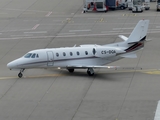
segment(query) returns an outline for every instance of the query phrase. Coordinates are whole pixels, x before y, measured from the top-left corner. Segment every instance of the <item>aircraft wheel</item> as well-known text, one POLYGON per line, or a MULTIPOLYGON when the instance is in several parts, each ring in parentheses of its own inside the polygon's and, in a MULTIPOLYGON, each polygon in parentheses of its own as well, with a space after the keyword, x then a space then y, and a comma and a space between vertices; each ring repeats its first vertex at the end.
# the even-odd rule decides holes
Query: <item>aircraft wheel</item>
POLYGON ((87 73, 89 76, 93 76, 94 74, 94 72, 93 68, 88 68, 87 73))
POLYGON ((19 74, 18 74, 19 79, 20 78, 24 75, 20 72, 19 74))
POLYGON ((69 72, 72 73, 74 72, 74 69, 68 69, 69 72))

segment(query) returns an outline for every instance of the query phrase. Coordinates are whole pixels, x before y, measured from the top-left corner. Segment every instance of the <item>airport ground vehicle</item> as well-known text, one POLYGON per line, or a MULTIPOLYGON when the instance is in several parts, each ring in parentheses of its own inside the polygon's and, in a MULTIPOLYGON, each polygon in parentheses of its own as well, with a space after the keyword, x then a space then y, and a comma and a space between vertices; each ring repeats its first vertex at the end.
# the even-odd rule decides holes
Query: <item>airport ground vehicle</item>
POLYGON ((108 8, 106 6, 105 0, 84 0, 84 5, 83 12, 85 13, 86 12, 93 11, 106 12, 108 11, 108 8))
POLYGON ((127 8, 128 7, 127 2, 127 0, 84 0, 84 5, 83 12, 86 13, 84 12, 95 11, 100 11, 104 12, 102 11, 107 12, 108 10, 109 9, 113 10, 117 9, 121 9, 122 10, 127 8))
POLYGON ((131 10, 132 10, 133 6, 133 0, 127 0, 128 9, 131 10))
POLYGON ((150 0, 127 0, 128 9, 131 10, 133 11, 131 12, 143 12, 143 9, 148 10, 150 9, 150 0))
POLYGON ((106 0, 106 6, 108 6, 108 8, 113 10, 118 9, 122 9, 122 10, 127 8, 127 0, 106 0))
POLYGON ((141 0, 133 0, 133 3, 132 12, 143 12, 143 1, 141 0))
POLYGON ((160 0, 157 0, 157 11, 159 11, 160 9, 160 0))
POLYGON ((144 0, 144 6, 145 10, 149 10, 150 8, 150 0, 144 0))

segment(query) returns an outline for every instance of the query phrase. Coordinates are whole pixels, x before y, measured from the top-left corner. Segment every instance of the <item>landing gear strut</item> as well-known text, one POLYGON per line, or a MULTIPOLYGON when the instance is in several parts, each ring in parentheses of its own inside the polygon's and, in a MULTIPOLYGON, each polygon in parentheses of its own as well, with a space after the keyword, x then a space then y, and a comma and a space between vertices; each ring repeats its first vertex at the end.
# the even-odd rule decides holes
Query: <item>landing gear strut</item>
POLYGON ((87 73, 89 76, 93 76, 94 74, 94 72, 93 68, 88 68, 87 73))
POLYGON ((19 74, 18 75, 19 78, 23 77, 22 71, 23 73, 25 69, 21 69, 19 74))

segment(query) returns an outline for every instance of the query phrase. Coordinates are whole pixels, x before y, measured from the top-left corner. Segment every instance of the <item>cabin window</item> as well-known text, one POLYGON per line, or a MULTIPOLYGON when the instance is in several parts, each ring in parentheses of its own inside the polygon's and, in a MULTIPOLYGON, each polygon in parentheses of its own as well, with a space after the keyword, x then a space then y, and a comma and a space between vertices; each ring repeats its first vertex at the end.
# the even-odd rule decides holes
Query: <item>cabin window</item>
POLYGON ((35 58, 36 54, 34 53, 31 57, 31 58, 35 58))
POLYGON ((85 51, 85 54, 88 55, 88 53, 89 52, 85 51))
POLYGON ((30 58, 32 54, 33 53, 28 53, 23 57, 28 58, 30 58))
POLYGON ((59 57, 59 53, 56 53, 56 56, 59 57))
POLYGON ((72 54, 74 53, 70 52, 70 56, 74 55, 72 54))
POLYGON ((66 54, 67 53, 63 52, 63 56, 66 56, 66 54))
POLYGON ((77 50, 77 55, 81 55, 80 54, 77 50))
POLYGON ((95 56, 96 51, 94 47, 93 50, 94 51, 92 51, 95 56))

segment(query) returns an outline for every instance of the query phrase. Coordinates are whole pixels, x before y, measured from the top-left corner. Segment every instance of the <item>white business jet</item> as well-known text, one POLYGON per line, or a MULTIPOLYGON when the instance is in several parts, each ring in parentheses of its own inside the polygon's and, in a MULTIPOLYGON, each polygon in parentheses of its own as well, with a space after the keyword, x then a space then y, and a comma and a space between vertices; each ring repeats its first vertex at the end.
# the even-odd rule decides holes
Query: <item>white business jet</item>
POLYGON ((90 45, 81 45, 77 47, 76 46, 72 47, 59 48, 41 49, 31 51, 26 54, 20 58, 13 61, 7 64, 7 67, 11 70, 17 69, 20 70, 18 77, 20 78, 24 75, 22 74, 25 69, 40 68, 49 68, 53 67, 62 68, 66 68, 70 73, 74 72, 74 69, 87 69, 87 73, 90 77, 94 75, 94 68, 113 68, 116 66, 102 66, 107 64, 118 60, 124 58, 135 58, 137 57, 136 52, 139 50, 143 49, 147 33, 149 22, 149 20, 140 20, 128 38, 126 36, 120 35, 118 36, 125 41, 104 45, 98 45, 94 44, 90 45))

